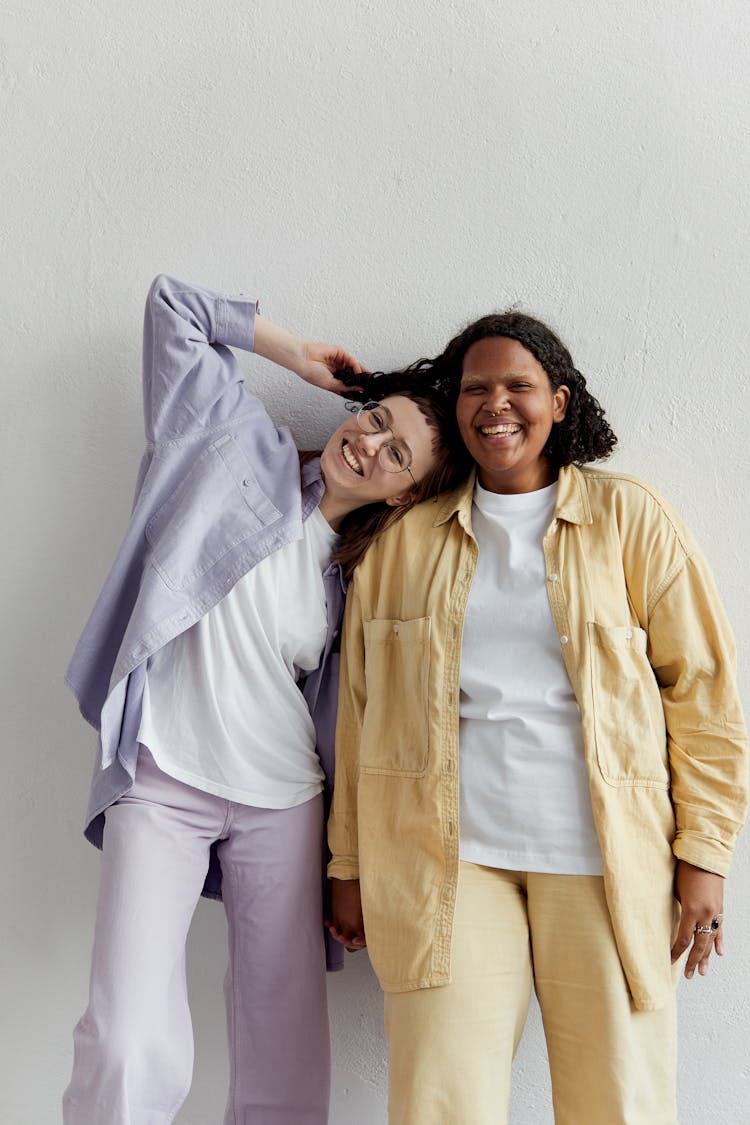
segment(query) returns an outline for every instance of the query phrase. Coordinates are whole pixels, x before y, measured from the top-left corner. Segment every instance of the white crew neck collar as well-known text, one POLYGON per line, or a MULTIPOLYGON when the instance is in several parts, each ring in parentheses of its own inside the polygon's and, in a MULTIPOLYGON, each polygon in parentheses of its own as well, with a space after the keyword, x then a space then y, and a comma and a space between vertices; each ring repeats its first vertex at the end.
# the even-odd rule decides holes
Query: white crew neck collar
POLYGON ((540 511, 550 506, 554 506, 556 498, 558 484, 557 480, 543 488, 529 492, 519 493, 497 493, 483 488, 477 479, 475 485, 473 501, 480 510, 491 513, 499 513, 521 511, 540 511))

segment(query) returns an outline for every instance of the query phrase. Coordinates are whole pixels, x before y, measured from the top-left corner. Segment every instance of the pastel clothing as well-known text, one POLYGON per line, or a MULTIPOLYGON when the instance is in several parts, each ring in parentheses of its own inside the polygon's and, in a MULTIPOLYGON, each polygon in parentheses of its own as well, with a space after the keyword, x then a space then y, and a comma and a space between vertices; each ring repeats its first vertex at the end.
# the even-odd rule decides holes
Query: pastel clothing
POLYGON ((674 989, 665 1005, 654 1011, 635 1011, 618 953, 601 877, 506 871, 461 862, 453 932, 451 983, 441 988, 386 993, 385 1020, 389 1046, 389 1125, 508 1125, 512 1059, 524 1027, 533 983, 542 1013, 552 1081, 555 1125, 676 1125, 676 1007, 674 989))
POLYGON ((303 535, 262 560, 205 616, 148 660, 138 741, 148 746, 159 767, 170 776, 231 801, 269 808, 288 808, 311 799, 323 789, 324 772, 315 750, 315 730, 308 706, 297 685, 300 679, 317 669, 326 638, 328 620, 323 579, 337 536, 317 508, 303 524, 303 535))
POLYGON ((324 811, 333 781, 333 736, 343 589, 340 568, 324 565, 331 543, 317 512, 324 489, 318 459, 302 467, 289 430, 275 426, 260 402, 244 390, 242 371, 228 345, 252 349, 256 301, 222 296, 159 276, 150 289, 145 315, 143 387, 147 445, 141 466, 132 517, 122 546, 75 652, 67 676, 84 716, 100 733, 86 823, 86 836, 104 849, 89 1003, 76 1029, 74 1072, 65 1099, 65 1125, 169 1125, 189 1089, 193 1047, 185 989, 185 939, 199 894, 224 898, 229 925, 230 961, 226 990, 231 1059, 226 1125, 326 1125, 330 1069, 324 967, 340 968, 344 951, 323 933, 324 811), (275 637, 269 614, 258 612, 248 632, 241 615, 285 578, 305 581, 312 576, 313 604, 301 631, 282 613, 275 637), (265 729, 259 716, 274 709, 253 681, 290 708, 289 721, 265 729), (276 764, 265 790, 256 778, 271 761, 276 764), (258 769, 253 779, 239 762, 246 753, 258 769), (277 642, 281 658, 271 669, 268 651, 277 642), (170 769, 198 782, 194 786, 168 774, 170 769), (165 771, 141 743, 148 738, 165 771), (249 797, 282 807, 254 808, 249 797), (193 737, 187 728, 205 706, 193 737), (221 692, 211 711, 211 684, 221 692), (223 652, 210 652, 217 635, 223 652))
POLYGON ((480 552, 464 619, 460 667, 459 730, 460 859, 501 869, 566 874, 601 875, 602 861, 594 823, 585 764, 580 713, 564 664, 548 600, 542 539, 555 511, 557 483, 537 491, 519 494, 496 494, 475 484, 471 525, 480 552))
MULTIPOLYGON (((300 467, 298 453, 288 427, 276 426, 261 403, 245 389, 242 370, 230 347, 252 350, 257 300, 226 296, 160 275, 154 280, 146 302, 143 351, 143 392, 146 445, 139 472, 132 516, 120 550, 73 655, 66 678, 84 717, 100 734, 85 822, 86 838, 101 847, 105 810, 131 789, 135 773, 147 662, 161 649, 201 620, 265 557, 302 537, 304 523, 318 507, 324 490, 318 458, 300 467)), ((332 790, 340 625, 345 593, 339 567, 331 566, 324 573, 328 625, 319 667, 299 683, 316 729, 316 748, 325 778, 326 799, 332 790)), ((221 897, 221 869, 214 848, 202 892, 212 897, 221 897)), ((329 942, 329 967, 341 967, 344 958, 340 945, 329 942)))
POLYGON ((322 928, 320 924, 320 854, 324 830, 322 795, 288 810, 268 810, 237 804, 185 785, 158 770, 149 753, 141 749, 134 786, 107 810, 92 964, 92 989, 89 1007, 74 1031, 75 1068, 63 1101, 63 1125, 170 1125, 187 1094, 192 1076, 193 1042, 185 975, 185 940, 207 871, 212 841, 218 841, 229 934, 229 960, 225 983, 229 1053, 229 1089, 224 1125, 325 1125, 328 1120, 329 1049, 322 928))
MULTIPOLYGON (((648 1011, 672 1002, 673 980, 670 952, 677 909, 673 894, 675 857, 725 876, 747 806, 747 737, 736 687, 734 642, 709 570, 686 528, 649 487, 619 473, 570 466, 560 471, 555 511, 543 539, 546 588, 562 657, 581 716, 584 755, 594 820, 603 863, 603 887, 619 957, 635 1008, 648 1011)), ((346 611, 337 739, 337 782, 329 831, 331 877, 359 879, 370 958, 384 990, 392 992, 433 987, 449 983, 459 867, 459 718, 462 629, 479 553, 472 527, 473 479, 451 493, 418 506, 374 542, 355 574, 346 611)))

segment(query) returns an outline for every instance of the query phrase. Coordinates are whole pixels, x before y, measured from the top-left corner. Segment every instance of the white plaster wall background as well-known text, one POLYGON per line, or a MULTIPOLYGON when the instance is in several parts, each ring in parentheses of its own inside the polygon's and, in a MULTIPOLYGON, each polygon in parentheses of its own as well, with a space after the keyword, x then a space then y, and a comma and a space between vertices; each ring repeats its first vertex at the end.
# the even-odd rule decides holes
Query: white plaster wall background
MULTIPOLYGON (((422 0, 408 9, 394 0, 262 0, 213 3, 81 0, 59 7, 30 0, 6 6, 0 18, 1 233, 3 605, 3 881, 0 1120, 8 1125, 53 1125, 71 1061, 70 1029, 85 1000, 98 859, 79 834, 93 745, 62 687, 62 669, 122 533, 140 451, 139 336, 143 295, 153 273, 166 270, 216 287, 258 292, 269 314, 304 335, 342 339, 372 364, 387 365, 435 352, 462 322, 512 300, 558 325, 622 435, 616 465, 647 477, 684 513, 706 548, 737 631, 745 688, 750 620, 743 584, 748 538, 747 351, 748 120, 745 76, 750 20, 745 0, 610 4, 547 0, 530 5, 422 0)), ((750 931, 748 844, 744 844, 729 888, 728 959, 707 979, 680 989, 682 1125, 746 1120, 749 990, 742 936, 750 931)), ((364 959, 330 982, 336 1073, 331 1122, 383 1123, 385 1076, 377 989, 364 959)), ((224 939, 221 909, 202 903, 189 944, 198 1052, 194 1090, 177 1120, 182 1125, 221 1121, 225 1067, 220 990, 224 939)), ((300 441, 318 442, 339 408, 251 359, 247 364, 276 417, 290 416, 300 441)), ((539 1125, 552 1121, 539 1016, 533 1013, 516 1067, 513 1125, 539 1125)))

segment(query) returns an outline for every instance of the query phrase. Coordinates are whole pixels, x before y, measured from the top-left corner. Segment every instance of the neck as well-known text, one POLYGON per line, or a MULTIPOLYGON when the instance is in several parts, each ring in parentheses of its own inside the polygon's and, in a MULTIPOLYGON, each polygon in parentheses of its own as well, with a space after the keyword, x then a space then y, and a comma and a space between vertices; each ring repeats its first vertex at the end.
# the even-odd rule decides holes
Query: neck
POLYGON ((558 470, 546 462, 541 466, 530 472, 523 473, 518 475, 488 472, 481 467, 478 468, 478 479, 480 484, 485 490, 501 494, 518 494, 536 491, 551 485, 558 477, 558 470))
POLYGON ((330 526, 333 530, 338 532, 344 519, 357 506, 334 501, 326 489, 324 492, 319 505, 319 510, 330 526))

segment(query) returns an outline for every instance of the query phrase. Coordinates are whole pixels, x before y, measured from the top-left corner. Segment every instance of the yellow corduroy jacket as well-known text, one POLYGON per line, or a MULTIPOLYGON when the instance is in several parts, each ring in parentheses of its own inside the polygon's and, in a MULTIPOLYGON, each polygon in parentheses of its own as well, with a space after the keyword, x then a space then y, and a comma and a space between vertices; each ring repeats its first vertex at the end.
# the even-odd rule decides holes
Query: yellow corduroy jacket
MULTIPOLYGON (((660 1008, 672 988, 670 949, 677 913, 672 891, 675 857, 725 876, 747 805, 747 737, 735 684, 735 646, 709 569, 685 527, 647 485, 620 474, 570 466, 560 472, 555 513, 543 541, 549 599, 564 661, 580 709, 593 812, 603 857, 605 889, 621 961, 636 1007, 660 1008)), ((448 984, 459 859, 459 680, 463 619, 479 551, 471 531, 472 479, 453 492, 418 506, 374 543, 354 575, 346 609, 340 686, 335 793, 329 829, 331 878, 359 878, 370 959, 385 991, 400 991, 448 984)))

